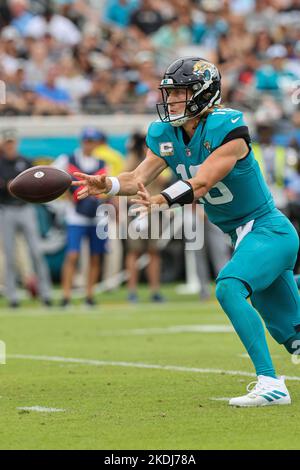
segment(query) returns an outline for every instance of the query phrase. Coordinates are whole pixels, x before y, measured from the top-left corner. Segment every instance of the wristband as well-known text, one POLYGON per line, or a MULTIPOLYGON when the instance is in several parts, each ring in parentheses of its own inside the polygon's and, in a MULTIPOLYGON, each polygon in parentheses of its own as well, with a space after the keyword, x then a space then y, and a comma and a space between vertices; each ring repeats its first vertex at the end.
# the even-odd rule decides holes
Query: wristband
POLYGON ((191 184, 187 181, 178 181, 161 192, 161 194, 165 197, 167 201, 169 206, 176 203, 182 206, 186 204, 191 204, 194 200, 194 192, 191 184))
POLYGON ((120 183, 118 178, 116 177, 106 177, 111 180, 112 186, 109 192, 105 194, 107 194, 109 196, 113 196, 118 194, 120 190, 120 183))

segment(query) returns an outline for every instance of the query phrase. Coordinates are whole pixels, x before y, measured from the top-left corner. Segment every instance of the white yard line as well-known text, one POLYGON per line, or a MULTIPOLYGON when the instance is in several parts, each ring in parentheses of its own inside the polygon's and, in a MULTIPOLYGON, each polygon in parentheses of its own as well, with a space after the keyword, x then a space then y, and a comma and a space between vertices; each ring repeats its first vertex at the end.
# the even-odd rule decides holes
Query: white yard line
POLYGON ((99 332, 99 336, 120 336, 143 335, 154 335, 167 334, 190 333, 231 333, 235 330, 229 325, 215 325, 179 325, 161 328, 151 328, 135 329, 113 330, 106 330, 99 332))
MULTIPOLYGON (((256 374, 244 371, 207 368, 194 368, 182 366, 167 365, 149 364, 134 362, 112 361, 105 361, 90 359, 70 358, 55 356, 24 355, 22 354, 11 354, 6 357, 13 359, 33 360, 40 361, 64 363, 67 363, 96 366, 111 366, 135 368, 175 371, 209 374, 236 375, 250 377, 256 377, 256 374)), ((300 376, 285 376, 286 380, 300 381, 300 376)))
POLYGON ((63 412, 67 411, 65 409, 51 408, 39 406, 32 406, 30 407, 27 406, 23 407, 17 407, 17 410, 28 411, 43 412, 48 413, 59 412, 63 412))

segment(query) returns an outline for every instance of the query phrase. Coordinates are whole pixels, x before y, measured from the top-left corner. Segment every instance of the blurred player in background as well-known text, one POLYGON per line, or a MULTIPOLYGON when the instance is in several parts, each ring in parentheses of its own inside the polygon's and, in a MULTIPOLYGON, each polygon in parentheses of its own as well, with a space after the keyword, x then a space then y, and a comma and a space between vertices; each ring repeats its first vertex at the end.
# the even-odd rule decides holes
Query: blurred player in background
MULTIPOLYGON (((298 155, 296 167, 290 172, 289 177, 287 181, 286 188, 286 192, 288 200, 288 210, 289 216, 291 221, 295 227, 299 236, 300 232, 300 153, 298 149, 298 155)), ((300 254, 298 251, 298 256, 295 269, 295 272, 299 272, 300 258, 300 254)), ((298 274, 295 278, 299 289, 300 287, 300 277, 298 274)))
MULTIPOLYGON (((38 295, 38 280, 33 268, 32 263, 28 249, 26 240, 21 233, 16 233, 15 242, 15 254, 17 274, 17 278, 19 278, 21 285, 25 288, 32 298, 36 298, 38 295)), ((3 242, 3 227, 1 224, 0 229, 0 291, 4 296, 5 288, 6 271, 5 262, 5 258, 3 242)))
POLYGON ((205 216, 204 231, 204 238, 205 242, 201 250, 195 250, 197 272, 200 282, 200 300, 206 300, 210 298, 211 278, 210 267, 211 267, 215 276, 216 277, 229 260, 230 256, 230 249, 227 242, 226 237, 222 231, 215 225, 210 222, 206 216, 202 214, 203 209, 197 204, 197 209, 201 215, 205 216))
POLYGON ((132 201, 143 205, 137 210, 148 212, 153 207, 191 204, 196 199, 203 204, 209 220, 231 236, 234 252, 232 258, 220 272, 217 279, 216 297, 229 318, 246 349, 254 365, 258 379, 251 391, 244 396, 231 399, 228 404, 241 407, 291 404, 291 399, 282 377, 277 377, 267 343, 264 328, 257 312, 261 315, 270 333, 279 344, 283 344, 290 354, 297 353, 295 346, 300 340, 300 309, 299 294, 293 275, 299 244, 297 232, 287 218, 277 209, 254 156, 248 129, 240 111, 219 106, 221 99, 221 76, 215 65, 198 56, 175 60, 168 68, 160 85, 163 101, 156 106, 161 122, 157 121, 150 125, 146 141, 148 148, 146 158, 133 172, 123 173, 117 178, 99 177, 77 174, 81 181, 76 184, 84 187, 77 196, 82 199, 95 194, 123 195, 138 194, 139 198, 132 201), (179 181, 152 198, 146 188, 167 166, 171 167, 179 181), (250 296, 251 304, 247 300, 250 296))
MULTIPOLYGON (((124 160, 121 153, 109 145, 107 136, 104 132, 100 131, 98 144, 93 152, 93 156, 105 162, 106 169, 107 173, 113 176, 117 176, 124 168, 124 160)), ((113 225, 108 220, 108 229, 109 249, 104 257, 103 270, 103 280, 112 279, 114 275, 120 272, 122 268, 123 256, 122 242, 117 238, 111 236, 111 229, 113 225)), ((118 204, 119 200, 116 196, 115 198, 111 198, 109 202, 114 205, 117 215, 119 212, 118 204)), ((119 223, 119 220, 113 222, 119 223)))
POLYGON ((288 201, 285 189, 287 179, 291 170, 290 162, 296 161, 296 151, 290 147, 285 147, 275 144, 273 140, 275 135, 275 124, 269 121, 258 123, 257 130, 257 140, 252 145, 253 150, 263 175, 271 191, 277 208, 286 214, 287 210, 288 201))
POLYGON ((19 307, 19 300, 17 290, 17 275, 18 269, 16 265, 16 234, 21 231, 25 238, 34 270, 38 278, 38 289, 42 302, 47 306, 51 306, 51 282, 47 266, 40 248, 39 233, 35 211, 33 206, 12 196, 8 189, 8 183, 20 173, 31 167, 30 162, 18 154, 18 146, 17 135, 13 129, 7 129, 2 132, 2 143, 0 153, 0 198, 1 220, 3 242, 5 262, 5 267, 6 295, 9 301, 9 305, 14 308, 19 307))
MULTIPOLYGON (((70 304, 73 281, 76 272, 80 254, 82 240, 87 239, 89 243, 90 253, 90 258, 88 264, 88 270, 85 301, 87 306, 91 306, 95 305, 94 292, 94 286, 99 279, 100 271, 100 256, 106 252, 106 240, 101 240, 97 237, 96 230, 98 221, 96 214, 98 208, 101 201, 94 197, 89 197, 84 201, 78 200, 77 196, 79 191, 73 188, 70 192, 66 213, 67 231, 67 252, 63 267, 62 278, 63 298, 61 304, 64 308, 70 304)), ((55 167, 66 171, 72 175, 77 171, 84 171, 91 175, 101 175, 106 173, 105 164, 103 161, 93 157, 93 152, 98 145, 101 138, 101 134, 96 128, 85 128, 81 135, 81 147, 76 150, 72 155, 61 155, 54 163, 55 167)))
MULTIPOLYGON (((163 302, 164 298, 160 291, 160 277, 161 257, 158 245, 158 240, 148 236, 151 232, 150 217, 148 217, 139 222, 143 225, 139 228, 148 234, 147 238, 143 239, 132 239, 129 234, 126 243, 126 267, 129 275, 127 287, 128 289, 128 298, 129 302, 136 303, 138 299, 137 289, 139 277, 139 270, 137 262, 140 255, 147 253, 149 256, 149 263, 147 267, 147 279, 149 284, 150 294, 150 300, 153 302, 163 302)), ((145 135, 141 133, 134 133, 128 147, 129 150, 127 164, 125 170, 131 172, 144 160, 146 152, 145 135)), ((154 182, 150 185, 148 189, 150 193, 155 194, 160 191, 165 187, 171 176, 167 169, 163 174, 159 175, 154 182)), ((131 224, 134 220, 130 218, 131 224)))

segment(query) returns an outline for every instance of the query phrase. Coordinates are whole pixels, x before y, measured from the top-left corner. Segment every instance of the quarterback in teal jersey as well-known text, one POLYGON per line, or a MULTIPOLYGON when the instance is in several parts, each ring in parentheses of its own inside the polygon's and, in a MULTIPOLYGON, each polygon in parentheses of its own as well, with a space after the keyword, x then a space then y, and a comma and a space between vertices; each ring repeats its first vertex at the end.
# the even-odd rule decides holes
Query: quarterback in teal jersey
POLYGON ((141 204, 145 211, 150 211, 153 207, 191 204, 194 200, 202 203, 209 220, 230 236, 234 247, 233 256, 217 277, 216 296, 251 358, 257 374, 257 383, 246 395, 230 399, 229 404, 235 406, 287 405, 292 402, 283 378, 276 375, 266 340, 262 319, 271 335, 292 354, 299 354, 300 336, 300 308, 299 295, 293 272, 299 246, 298 235, 290 222, 274 205, 274 201, 261 173, 252 150, 248 128, 240 111, 221 107, 221 77, 215 65, 199 57, 189 57, 176 60, 169 66, 161 83, 162 101, 156 106, 160 119, 150 125, 146 140, 148 151, 145 159, 133 172, 123 173, 116 178, 76 174, 82 180, 74 184, 84 186, 79 195, 80 199, 94 194, 127 195, 139 195, 134 201, 141 204), (150 197, 146 188, 166 167, 170 167, 179 181, 167 188, 160 194, 150 197))

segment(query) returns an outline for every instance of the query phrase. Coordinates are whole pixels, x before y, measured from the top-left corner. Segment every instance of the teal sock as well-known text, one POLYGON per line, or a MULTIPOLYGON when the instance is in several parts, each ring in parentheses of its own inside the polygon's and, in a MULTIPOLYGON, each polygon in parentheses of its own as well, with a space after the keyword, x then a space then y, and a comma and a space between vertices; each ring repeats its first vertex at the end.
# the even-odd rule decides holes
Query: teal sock
POLYGON ((295 275, 294 278, 296 282, 298 289, 300 289, 300 275, 295 275))
POLYGON ((285 347, 290 354, 300 355, 300 332, 298 332, 292 337, 288 339, 284 344, 285 347))
POLYGON ((266 339, 264 328, 261 319, 256 311, 247 301, 249 293, 245 285, 240 280, 233 278, 228 278, 218 281, 216 291, 217 298, 223 309, 229 318, 234 328, 245 347, 255 367, 256 374, 276 378, 276 376, 266 339))

